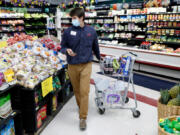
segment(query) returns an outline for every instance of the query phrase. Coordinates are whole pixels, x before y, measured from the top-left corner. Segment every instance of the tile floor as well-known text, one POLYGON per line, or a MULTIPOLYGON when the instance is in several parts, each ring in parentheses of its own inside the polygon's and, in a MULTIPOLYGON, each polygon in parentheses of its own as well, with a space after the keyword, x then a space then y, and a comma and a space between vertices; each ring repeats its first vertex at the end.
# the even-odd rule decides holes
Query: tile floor
MULTIPOLYGON (((138 118, 133 118, 132 113, 130 110, 106 110, 105 114, 104 115, 100 115, 97 110, 97 108, 94 101, 95 93, 95 89, 93 85, 91 85, 90 97, 89 102, 89 113, 87 122, 88 126, 86 131, 80 131, 79 128, 78 109, 74 97, 68 102, 54 119, 45 129, 41 134, 42 135, 158 135, 157 125, 157 108, 153 106, 151 106, 145 103, 141 102, 138 101, 138 109, 141 113, 141 116, 138 118)), ((139 86, 135 86, 136 92, 139 94, 152 98, 156 100, 158 99, 160 95, 159 92, 152 90, 139 86)), ((93 68, 92 79, 96 77, 99 77, 103 78, 106 77, 95 73, 99 71, 99 68, 97 64, 93 64, 93 68)), ((134 101, 135 100, 131 99, 127 105, 128 106, 134 106, 134 101)), ((114 79, 107 77, 111 80, 115 80, 114 79)))

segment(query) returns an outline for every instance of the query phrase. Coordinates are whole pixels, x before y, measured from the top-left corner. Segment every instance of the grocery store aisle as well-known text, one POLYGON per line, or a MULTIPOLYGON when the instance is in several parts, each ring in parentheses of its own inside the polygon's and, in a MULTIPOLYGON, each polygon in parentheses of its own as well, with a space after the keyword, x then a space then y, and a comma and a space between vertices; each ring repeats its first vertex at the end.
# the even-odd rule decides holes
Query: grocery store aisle
MULTIPOLYGON (((157 108, 148 104, 152 100, 145 101, 144 104, 141 100, 139 101, 138 102, 138 110, 141 111, 141 116, 138 118, 133 118, 132 113, 130 110, 107 110, 104 115, 100 115, 97 111, 94 100, 95 94, 95 90, 93 85, 91 85, 90 99, 89 108, 89 114, 87 123, 88 125, 87 130, 83 132, 79 130, 79 126, 78 111, 74 97, 69 101, 55 118, 49 125, 41 134, 42 135, 93 135, 97 135, 101 134, 104 135, 114 135, 118 134, 125 135, 157 135, 157 108)), ((143 100, 148 100, 145 98, 152 98, 156 101, 159 97, 159 92, 147 89, 139 86, 135 86, 136 88, 137 94, 140 94, 140 97, 145 97, 143 100)), ((93 69, 92 78, 99 77, 105 77, 96 73, 99 69, 97 64, 93 64, 93 69)), ((134 104, 134 100, 130 99, 130 102, 126 105, 129 106, 133 106, 134 104)))

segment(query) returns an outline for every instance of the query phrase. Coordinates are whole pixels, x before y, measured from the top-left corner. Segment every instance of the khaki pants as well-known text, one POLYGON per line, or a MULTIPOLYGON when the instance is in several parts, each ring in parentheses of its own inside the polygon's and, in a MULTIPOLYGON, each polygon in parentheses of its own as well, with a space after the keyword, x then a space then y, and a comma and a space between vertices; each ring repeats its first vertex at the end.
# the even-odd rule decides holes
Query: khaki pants
POLYGON ((68 72, 73 88, 76 99, 77 104, 79 108, 79 118, 81 119, 85 119, 87 118, 88 110, 89 93, 90 89, 90 80, 92 69, 92 62, 87 63, 83 64, 68 65, 68 72))

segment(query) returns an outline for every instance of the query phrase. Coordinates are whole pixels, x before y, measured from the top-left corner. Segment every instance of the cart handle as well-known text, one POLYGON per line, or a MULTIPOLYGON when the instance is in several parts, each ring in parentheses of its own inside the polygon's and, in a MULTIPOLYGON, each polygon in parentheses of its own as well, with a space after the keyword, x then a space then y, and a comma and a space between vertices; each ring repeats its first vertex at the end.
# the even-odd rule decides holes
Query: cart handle
POLYGON ((139 56, 137 54, 130 52, 128 52, 136 57, 139 56))

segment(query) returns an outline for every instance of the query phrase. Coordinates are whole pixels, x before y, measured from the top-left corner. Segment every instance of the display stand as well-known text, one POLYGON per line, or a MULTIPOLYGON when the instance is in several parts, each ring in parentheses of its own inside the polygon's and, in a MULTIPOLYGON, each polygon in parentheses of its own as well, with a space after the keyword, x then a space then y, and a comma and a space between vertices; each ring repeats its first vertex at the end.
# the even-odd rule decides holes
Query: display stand
POLYGON ((58 77, 60 80, 62 87, 59 89, 55 91, 51 92, 47 95, 40 101, 36 102, 36 91, 39 89, 41 89, 41 83, 38 84, 34 89, 26 88, 17 85, 15 88, 17 89, 12 92, 12 93, 13 101, 12 99, 12 104, 13 108, 16 108, 22 111, 23 129, 24 129, 26 134, 31 134, 36 135, 40 134, 43 130, 53 119, 63 107, 66 103, 73 95, 72 88, 70 82, 70 81, 65 78, 65 73, 66 69, 64 68, 59 71, 52 77, 58 77), (38 126, 37 128, 38 122, 37 118, 39 110, 45 105, 47 105, 47 113, 46 111, 47 116, 43 121, 42 119, 42 124, 39 128, 38 126), (58 96, 57 97, 57 103, 58 105, 56 110, 54 112, 53 107, 53 105, 52 100, 54 95, 58 96), (69 92, 68 90, 69 87, 69 92))

